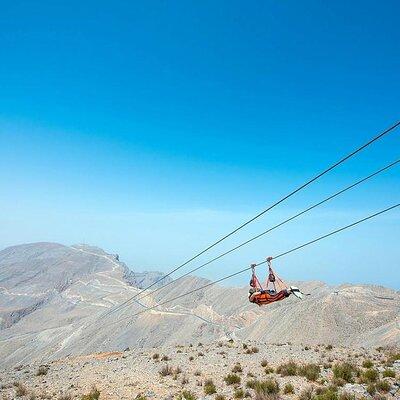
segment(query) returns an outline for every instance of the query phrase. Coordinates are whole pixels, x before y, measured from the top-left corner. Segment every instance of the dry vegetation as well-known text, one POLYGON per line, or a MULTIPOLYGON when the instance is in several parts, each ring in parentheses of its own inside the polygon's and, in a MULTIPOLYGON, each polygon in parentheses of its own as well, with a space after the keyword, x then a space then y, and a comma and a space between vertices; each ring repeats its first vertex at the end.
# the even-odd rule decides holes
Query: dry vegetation
POLYGON ((244 343, 236 343, 232 341, 207 344, 200 343, 196 346, 179 346, 164 350, 164 354, 128 350, 123 353, 111 353, 105 356, 97 355, 62 360, 39 366, 19 366, 1 374, 0 400, 8 400, 19 398, 26 400, 46 399, 65 400, 106 400, 119 399, 154 400, 158 399, 179 400, 209 399, 213 400, 244 399, 267 400, 392 400, 400 398, 399 374, 400 370, 400 352, 383 349, 372 351, 335 348, 331 345, 307 346, 296 346, 291 344, 263 345, 251 345, 244 343))

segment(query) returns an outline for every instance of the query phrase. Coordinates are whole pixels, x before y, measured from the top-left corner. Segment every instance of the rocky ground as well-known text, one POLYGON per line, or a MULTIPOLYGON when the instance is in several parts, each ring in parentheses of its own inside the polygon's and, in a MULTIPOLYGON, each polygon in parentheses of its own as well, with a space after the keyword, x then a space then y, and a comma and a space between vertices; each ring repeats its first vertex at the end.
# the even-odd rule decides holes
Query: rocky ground
POLYGON ((100 353, 57 360, 45 365, 34 364, 17 366, 0 372, 0 399, 56 399, 60 400, 77 399, 85 400, 104 399, 214 399, 218 400, 239 398, 270 399, 330 400, 369 399, 400 399, 400 352, 395 349, 371 349, 336 347, 321 345, 311 347, 294 344, 266 344, 231 340, 207 344, 195 343, 191 345, 138 350, 127 349, 123 352, 100 353))

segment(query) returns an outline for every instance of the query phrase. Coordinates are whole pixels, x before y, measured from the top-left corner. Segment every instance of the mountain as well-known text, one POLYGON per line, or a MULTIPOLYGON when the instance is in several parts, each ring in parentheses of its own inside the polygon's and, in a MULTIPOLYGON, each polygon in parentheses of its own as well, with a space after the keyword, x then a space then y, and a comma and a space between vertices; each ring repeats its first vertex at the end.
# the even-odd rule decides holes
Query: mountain
POLYGON ((228 288, 215 285, 193 292, 209 282, 202 278, 189 276, 170 284, 163 290, 149 292, 146 297, 142 294, 122 307, 116 307, 139 293, 142 287, 163 277, 160 273, 139 273, 130 271, 117 255, 109 254, 96 247, 84 245, 66 246, 53 243, 36 243, 11 247, 0 252, 0 358, 5 366, 24 362, 48 360, 67 356, 139 347, 166 346, 200 341, 207 342, 230 338, 271 343, 282 343, 327 344, 375 347, 400 344, 399 316, 400 294, 392 289, 369 285, 342 285, 334 288, 322 282, 301 282, 296 284, 311 295, 301 301, 291 297, 285 301, 260 308, 247 301, 247 288, 228 288), (146 312, 137 313, 193 290, 191 294, 146 312))

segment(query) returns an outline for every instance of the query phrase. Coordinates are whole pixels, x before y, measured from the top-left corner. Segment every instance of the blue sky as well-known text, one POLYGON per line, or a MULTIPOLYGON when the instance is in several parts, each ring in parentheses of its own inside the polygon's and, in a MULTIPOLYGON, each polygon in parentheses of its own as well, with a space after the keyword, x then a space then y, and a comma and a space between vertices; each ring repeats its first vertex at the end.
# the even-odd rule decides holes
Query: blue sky
MULTIPOLYGON (((400 29, 398 23, 400 4, 396 1, 319 2, 233 1, 75 2, 3 2, 0 18, 0 225, 0 248, 23 242, 52 241, 71 244, 84 241, 118 253, 132 268, 169 270, 400 118, 400 85, 400 29)), ((399 210, 334 238, 279 260, 276 267, 287 279, 320 279, 332 283, 344 282, 377 283, 400 288, 399 210)), ((399 201, 400 175, 398 167, 202 271, 203 277, 216 278, 282 251, 399 201)), ((393 133, 209 253, 212 257, 399 157, 400 130, 393 133)), ((248 277, 241 277, 227 284, 245 284, 248 277)))

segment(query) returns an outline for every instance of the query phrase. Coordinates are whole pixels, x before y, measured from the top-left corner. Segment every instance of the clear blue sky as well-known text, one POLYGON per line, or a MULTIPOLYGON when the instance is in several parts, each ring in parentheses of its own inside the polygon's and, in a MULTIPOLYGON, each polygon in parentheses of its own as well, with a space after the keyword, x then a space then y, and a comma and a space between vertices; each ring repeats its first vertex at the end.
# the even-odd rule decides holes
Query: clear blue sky
MULTIPOLYGON (((305 1, 200 1, 107 2, 101 1, 15 1, 2 3, 0 18, 0 248, 24 242, 53 241, 70 244, 84 241, 118 253, 133 269, 170 269, 400 118, 400 29, 398 21, 399 1, 305 1)), ((276 268, 288 279, 320 279, 330 282, 373 282, 400 288, 399 210, 278 261, 276 268)), ((282 251, 400 200, 400 171, 398 167, 203 271, 202 275, 213 279, 282 251)), ((359 155, 210 253, 216 254, 399 157, 400 129, 359 155)), ((248 278, 244 276, 228 284, 245 284, 248 278)))

